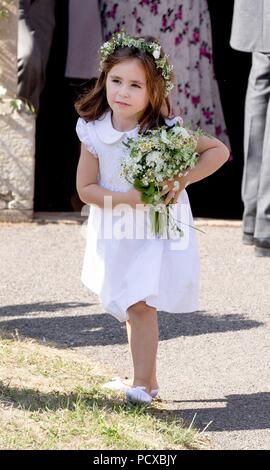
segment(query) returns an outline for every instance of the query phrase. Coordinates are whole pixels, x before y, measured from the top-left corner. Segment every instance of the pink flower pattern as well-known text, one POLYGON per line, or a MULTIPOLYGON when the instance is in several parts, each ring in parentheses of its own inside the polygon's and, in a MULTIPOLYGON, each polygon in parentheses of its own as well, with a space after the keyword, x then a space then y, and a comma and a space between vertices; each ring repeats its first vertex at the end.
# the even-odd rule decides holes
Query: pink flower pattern
POLYGON ((113 32, 119 31, 123 26, 128 33, 135 35, 152 35, 159 39, 170 61, 174 66, 174 72, 176 77, 174 90, 171 95, 174 114, 183 116, 184 121, 188 122, 194 127, 200 127, 210 134, 217 137, 230 147, 223 115, 218 87, 214 74, 213 65, 211 27, 207 0, 123 0, 119 1, 113 0, 100 0, 101 16, 104 40, 108 40, 113 32))

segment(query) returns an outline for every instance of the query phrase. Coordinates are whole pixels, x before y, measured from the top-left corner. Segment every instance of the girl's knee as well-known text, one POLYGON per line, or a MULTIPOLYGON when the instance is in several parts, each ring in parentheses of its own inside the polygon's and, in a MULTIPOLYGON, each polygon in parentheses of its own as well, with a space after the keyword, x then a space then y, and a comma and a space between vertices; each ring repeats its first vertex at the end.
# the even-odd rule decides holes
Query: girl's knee
POLYGON ((147 305, 145 301, 140 301, 130 306, 128 309, 129 314, 138 314, 147 313, 151 312, 152 313, 156 311, 156 309, 155 308, 148 305, 147 305))

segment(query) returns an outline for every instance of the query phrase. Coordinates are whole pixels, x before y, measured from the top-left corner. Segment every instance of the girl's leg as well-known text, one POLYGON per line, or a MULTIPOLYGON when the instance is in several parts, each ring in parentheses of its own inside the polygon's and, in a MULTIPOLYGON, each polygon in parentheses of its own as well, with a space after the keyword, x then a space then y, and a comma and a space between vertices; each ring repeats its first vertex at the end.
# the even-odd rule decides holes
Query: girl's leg
POLYGON ((127 322, 127 332, 133 361, 134 371, 133 387, 140 385, 145 386, 148 392, 157 385, 155 376, 156 368, 156 358, 158 343, 158 332, 157 311, 155 308, 148 306, 145 302, 141 301, 133 305, 128 309, 129 319, 127 322))
POLYGON ((151 384, 150 383, 151 387, 151 390, 155 390, 159 388, 158 381, 157 383, 157 379, 156 366, 157 362, 155 359, 155 362, 154 367, 152 371, 151 384))
MULTIPOLYGON (((156 368, 157 362, 155 358, 155 361, 151 376, 150 387, 151 390, 155 390, 159 388, 158 382, 157 381, 156 368)), ((129 345, 130 352, 132 353, 131 348, 131 327, 130 322, 128 319, 126 323, 127 329, 127 333, 129 345)))

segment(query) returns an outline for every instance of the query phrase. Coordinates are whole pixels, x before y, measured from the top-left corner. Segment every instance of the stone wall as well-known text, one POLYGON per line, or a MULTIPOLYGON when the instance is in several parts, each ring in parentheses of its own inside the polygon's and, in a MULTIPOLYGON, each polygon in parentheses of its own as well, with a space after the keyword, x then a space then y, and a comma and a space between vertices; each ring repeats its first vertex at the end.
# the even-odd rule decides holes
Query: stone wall
POLYGON ((24 112, 12 111, 8 99, 3 106, 2 102, 0 113, 0 216, 0 221, 23 221, 33 218, 34 171, 34 165, 35 143, 34 139, 35 125, 35 119, 32 114, 24 112))
POLYGON ((0 98, 0 221, 18 221, 31 220, 33 216, 34 180, 35 138, 35 115, 27 111, 22 106, 22 111, 16 111, 11 107, 12 101, 16 96, 17 84, 17 42, 18 20, 18 0, 13 0, 8 2, 0 2, 0 9, 3 4, 7 11, 7 14, 5 18, 0 19, 0 85, 6 89, 6 93, 4 97, 0 98))

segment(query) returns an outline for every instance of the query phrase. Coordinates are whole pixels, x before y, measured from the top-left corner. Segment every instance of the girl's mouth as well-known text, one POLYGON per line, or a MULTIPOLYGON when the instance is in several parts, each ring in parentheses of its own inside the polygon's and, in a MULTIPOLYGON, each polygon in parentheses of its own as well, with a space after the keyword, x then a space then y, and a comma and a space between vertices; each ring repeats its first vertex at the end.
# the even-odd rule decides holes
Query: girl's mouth
POLYGON ((118 104, 118 105, 123 107, 130 106, 129 104, 117 101, 114 103, 118 104))

